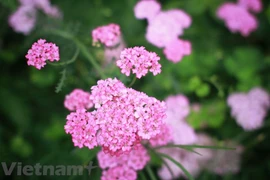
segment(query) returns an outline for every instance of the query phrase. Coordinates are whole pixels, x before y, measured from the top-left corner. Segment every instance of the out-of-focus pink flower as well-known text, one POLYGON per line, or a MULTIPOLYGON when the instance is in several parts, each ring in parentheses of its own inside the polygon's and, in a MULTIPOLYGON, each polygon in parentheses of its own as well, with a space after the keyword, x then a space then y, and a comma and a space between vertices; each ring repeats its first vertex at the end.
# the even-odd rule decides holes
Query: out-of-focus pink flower
POLYGON ((191 53, 191 43, 189 41, 185 41, 180 39, 177 39, 173 41, 166 45, 163 51, 167 59, 175 63, 176 63, 182 60, 183 56, 192 54, 191 53))
POLYGON ((25 57, 28 59, 27 64, 30 66, 34 66, 38 69, 40 70, 42 68, 46 65, 46 61, 48 60, 52 62, 54 61, 58 61, 60 60, 59 55, 59 48, 53 43, 47 43, 46 40, 42 39, 40 39, 32 45, 31 49, 29 49, 27 54, 25 57))
POLYGON ((22 6, 30 6, 36 9, 40 9, 41 10, 46 14, 53 17, 58 18, 60 18, 62 15, 59 9, 58 8, 58 7, 51 5, 50 0, 19 0, 22 6))
MULTIPOLYGON (((197 176, 201 170, 201 169, 205 168, 205 164, 213 157, 212 155, 212 151, 209 149, 193 149, 197 152, 201 154, 201 156, 199 155, 183 149, 177 148, 163 148, 158 151, 160 152, 168 155, 177 161, 181 163, 190 174, 194 176, 197 176)), ((173 172, 173 177, 165 164, 162 165, 161 169, 159 169, 158 174, 161 178, 161 179, 168 180, 175 179, 181 177, 185 177, 185 173, 176 165, 172 162, 166 159, 164 159, 167 163, 173 172)), ((212 139, 208 136, 204 134, 197 134, 198 138, 194 143, 205 146, 210 145, 212 145, 212 139)))
POLYGON ((262 11, 262 4, 261 0, 238 0, 238 4, 243 7, 247 9, 248 10, 255 12, 253 13, 258 13, 262 11))
POLYGON ((192 23, 192 19, 187 13, 182 10, 178 9, 170 9, 172 10, 168 10, 163 13, 165 13, 169 14, 172 18, 174 18, 177 22, 178 23, 180 24, 182 28, 186 28, 190 27, 191 23, 192 23))
POLYGON ((262 89, 260 88, 253 88, 248 94, 242 93, 235 93, 230 95, 227 100, 228 105, 231 107, 231 115, 236 118, 236 122, 245 130, 247 131, 256 129, 260 128, 263 124, 263 121, 265 117, 270 106, 270 103, 269 94, 262 89))
POLYGON ((9 18, 9 25, 13 28, 15 32, 22 33, 25 35, 28 35, 33 29, 36 23, 36 9, 31 6, 20 6, 9 18))
POLYGON ((74 89, 70 94, 66 95, 64 103, 64 105, 68 110, 73 111, 79 109, 91 109, 89 108, 93 107, 93 103, 90 99, 90 93, 88 92, 86 92, 80 89, 74 89))
POLYGON ((206 169, 210 170, 210 171, 220 175, 229 174, 234 174, 238 172, 239 172, 240 168, 241 156, 243 149, 244 148, 240 145, 238 145, 231 141, 227 141, 229 142, 225 142, 224 147, 236 147, 236 150, 220 150, 212 151, 212 157, 210 161, 209 160, 207 164, 204 165, 208 168, 206 169))
POLYGON ((109 47, 114 46, 119 43, 121 39, 120 37, 121 33, 120 26, 112 23, 107 25, 98 27, 92 31, 93 44, 95 45, 95 44, 99 42, 104 45, 109 47))
POLYGON ((177 18, 176 18, 169 13, 164 12, 160 12, 156 17, 152 19, 148 25, 146 35, 146 39, 152 44, 160 48, 164 47, 168 44, 174 40, 178 38, 179 35, 182 35, 183 31, 183 29, 182 25, 178 22, 177 18))
POLYGON ((181 94, 177 94, 179 95, 174 95, 168 96, 165 100, 166 105, 167 107, 167 111, 168 111, 176 115, 177 119, 176 117, 177 120, 181 119, 181 120, 188 116, 188 115, 190 112, 190 106, 189 101, 187 97, 181 94))
POLYGON ((149 71, 153 73, 155 75, 159 74, 161 71, 161 66, 158 61, 160 60, 160 58, 156 53, 147 51, 144 47, 134 47, 132 48, 128 48, 124 49, 121 53, 120 58, 116 63, 119 68, 120 68, 122 73, 128 76, 130 75, 130 71, 132 70, 132 73, 137 75, 135 76, 140 79, 141 77, 146 75, 149 71))
POLYGON ((123 39, 121 38, 119 45, 112 47, 105 47, 104 53, 105 63, 106 64, 114 62, 119 58, 121 53, 126 47, 126 45, 123 39))
POLYGON ((155 0, 140 0, 142 1, 138 1, 134 8, 135 17, 138 19, 148 19, 146 20, 150 21, 159 13, 161 9, 161 5, 155 0))
POLYGON ((232 33, 240 32, 242 36, 249 36, 250 33, 256 30, 258 25, 257 20, 251 13, 250 14, 246 8, 245 10, 245 8, 233 3, 224 3, 219 7, 217 11, 217 15, 220 19, 224 20, 226 25, 232 33))

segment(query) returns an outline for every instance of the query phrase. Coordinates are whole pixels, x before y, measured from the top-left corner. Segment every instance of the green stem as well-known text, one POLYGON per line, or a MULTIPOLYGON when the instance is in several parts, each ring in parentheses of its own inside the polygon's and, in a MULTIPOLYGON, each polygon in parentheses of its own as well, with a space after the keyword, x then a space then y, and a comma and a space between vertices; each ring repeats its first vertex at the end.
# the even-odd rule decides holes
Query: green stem
POLYGON ((73 57, 69 60, 65 62, 55 63, 48 62, 48 64, 52 65, 53 66, 61 66, 70 64, 74 62, 78 56, 79 52, 79 48, 77 48, 75 53, 73 57))
POLYGON ((102 79, 105 79, 106 77, 101 68, 96 62, 94 58, 91 53, 87 50, 86 46, 83 44, 76 38, 71 34, 69 34, 69 33, 58 30, 51 30, 53 31, 48 31, 51 33, 57 35, 66 39, 68 39, 74 42, 78 48, 79 48, 81 52, 85 57, 85 58, 89 60, 89 61, 98 72, 102 79))
POLYGON ((147 180, 147 179, 143 171, 140 171, 139 173, 139 177, 140 176, 142 180, 147 180))
POLYGON ((166 154, 162 153, 158 153, 160 156, 166 158, 171 161, 179 167, 185 174, 190 180, 194 180, 194 179, 189 172, 185 169, 183 165, 178 162, 171 157, 166 154))
POLYGON ((75 44, 79 47, 82 53, 89 61, 94 67, 98 72, 100 75, 102 79, 106 79, 106 77, 101 68, 96 62, 94 58, 90 52, 89 54, 89 51, 87 49, 79 40, 75 39, 74 40, 75 44))
POLYGON ((137 76, 134 76, 131 83, 130 83, 128 87, 130 87, 135 83, 137 78, 135 77, 137 76))
POLYGON ((148 164, 146 167, 146 169, 151 179, 152 180, 157 180, 152 170, 148 164))

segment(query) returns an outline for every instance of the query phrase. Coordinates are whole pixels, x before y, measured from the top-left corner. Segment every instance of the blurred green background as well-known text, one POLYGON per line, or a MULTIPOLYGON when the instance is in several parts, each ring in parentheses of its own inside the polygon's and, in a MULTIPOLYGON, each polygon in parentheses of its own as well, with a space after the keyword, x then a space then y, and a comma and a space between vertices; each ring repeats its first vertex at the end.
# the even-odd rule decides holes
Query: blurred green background
MULTIPOLYGON (((237 175, 219 176, 204 171, 197 179, 270 179, 270 122, 269 113, 266 118, 264 127, 251 132, 244 132, 230 115, 230 110, 226 103, 226 99, 230 93, 237 91, 246 92, 257 85, 270 92, 270 4, 268 0, 263 1, 264 7, 262 12, 256 15, 259 22, 259 28, 246 39, 238 34, 232 34, 215 15, 217 7, 222 4, 225 0, 160 0, 163 10, 174 8, 182 9, 192 16, 192 26, 184 31, 183 39, 191 41, 192 45, 192 54, 183 58, 181 62, 174 64, 166 59, 161 50, 148 43, 145 38, 147 21, 135 19, 133 9, 138 0, 127 0, 123 1, 115 0, 51 0, 52 4, 57 5, 63 13, 63 20, 52 19, 39 12, 37 27, 30 35, 26 36, 14 32, 8 24, 8 17, 17 8, 19 3, 15 0, 0 0, 0 17, 1 21, 0 34, 0 118, 0 162, 21 162, 25 165, 40 163, 44 165, 77 165, 84 164, 91 160, 97 165, 97 161, 94 156, 96 152, 85 149, 74 148, 70 135, 64 133, 65 117, 69 112, 64 108, 63 103, 66 94, 70 93, 75 88, 89 90, 100 78, 93 67, 81 54, 74 64, 63 67, 59 67, 47 65, 40 71, 32 67, 27 66, 25 56, 32 43, 41 38, 45 38, 49 41, 55 42, 60 48, 61 61, 65 61, 71 58, 76 50, 73 43, 60 37, 48 33, 50 29, 57 29, 72 34, 83 42, 99 63, 103 61, 103 48, 92 47, 91 30, 98 26, 107 24, 112 22, 120 25, 124 39, 128 47, 138 46, 142 45, 161 56, 162 73, 155 77, 150 74, 134 83, 134 88, 158 99, 163 100, 169 95, 182 94, 186 95, 192 103, 200 103, 202 109, 200 114, 192 113, 187 120, 198 132, 204 131, 219 141, 236 138, 246 148, 242 155, 241 170, 237 175), (61 78, 61 72, 65 69, 66 80, 59 94, 55 92, 55 88, 61 78)), ((0 179, 99 179, 102 170, 96 169, 91 172, 91 177, 84 176, 62 177, 47 176, 33 177, 15 176, 5 177, 1 168, 0 173, 0 179)), ((104 72, 110 77, 117 77, 127 84, 132 80, 127 78, 112 64, 108 67, 104 68, 104 72)), ((159 166, 153 160, 152 166, 155 171, 159 166)))

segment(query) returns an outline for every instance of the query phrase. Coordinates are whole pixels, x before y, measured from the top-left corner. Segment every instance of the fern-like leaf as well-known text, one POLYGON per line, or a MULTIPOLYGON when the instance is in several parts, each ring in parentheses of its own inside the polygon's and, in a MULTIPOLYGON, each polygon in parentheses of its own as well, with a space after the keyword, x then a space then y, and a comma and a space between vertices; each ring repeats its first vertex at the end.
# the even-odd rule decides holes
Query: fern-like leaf
POLYGON ((61 76, 61 77, 55 89, 55 92, 58 93, 61 91, 64 85, 66 78, 66 70, 67 72, 66 68, 64 69, 62 69, 64 70, 60 72, 61 76))

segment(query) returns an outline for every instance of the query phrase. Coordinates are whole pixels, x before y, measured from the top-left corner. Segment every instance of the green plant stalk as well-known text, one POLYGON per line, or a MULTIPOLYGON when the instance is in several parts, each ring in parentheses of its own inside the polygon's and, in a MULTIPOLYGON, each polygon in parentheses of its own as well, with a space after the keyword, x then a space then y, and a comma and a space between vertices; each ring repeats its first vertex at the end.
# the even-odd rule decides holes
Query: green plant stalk
POLYGON ((91 53, 87 50, 86 46, 82 44, 79 40, 72 35, 66 32, 65 32, 58 30, 51 30, 53 31, 48 31, 51 33, 57 35, 66 39, 68 39, 74 42, 76 46, 80 49, 81 53, 85 56, 85 58, 89 60, 89 61, 98 72, 102 79, 106 79, 106 77, 101 68, 96 62, 94 58, 91 53))
POLYGON ((151 180, 157 180, 152 170, 148 164, 146 167, 146 169, 149 175, 151 180))
POLYGON ((178 162, 171 157, 166 154, 162 153, 158 153, 160 152, 156 153, 163 157, 168 159, 178 166, 180 169, 181 167, 181 169, 189 179, 190 180, 194 180, 194 179, 191 175, 183 166, 183 165, 178 162))

